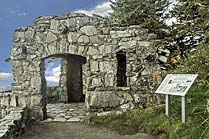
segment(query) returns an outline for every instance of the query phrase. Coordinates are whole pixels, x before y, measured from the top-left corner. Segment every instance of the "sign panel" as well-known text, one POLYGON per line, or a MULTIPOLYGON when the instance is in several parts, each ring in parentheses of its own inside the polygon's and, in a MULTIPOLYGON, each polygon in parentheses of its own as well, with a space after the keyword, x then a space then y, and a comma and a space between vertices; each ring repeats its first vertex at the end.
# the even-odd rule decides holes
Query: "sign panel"
POLYGON ((163 94, 171 95, 184 96, 186 95, 189 89, 197 77, 199 75, 195 74, 168 74, 163 81, 156 91, 156 93, 163 94))

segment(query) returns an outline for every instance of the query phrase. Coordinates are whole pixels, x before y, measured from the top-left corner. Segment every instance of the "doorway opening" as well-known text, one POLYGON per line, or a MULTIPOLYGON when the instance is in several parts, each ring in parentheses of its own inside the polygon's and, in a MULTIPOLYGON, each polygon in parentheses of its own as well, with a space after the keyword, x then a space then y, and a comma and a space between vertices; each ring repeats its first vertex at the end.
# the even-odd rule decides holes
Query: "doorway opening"
POLYGON ((85 98, 85 96, 83 90, 83 86, 82 75, 83 71, 82 69, 82 65, 86 63, 86 58, 81 56, 66 54, 62 54, 64 55, 54 55, 49 57, 45 59, 45 70, 46 90, 47 102, 50 103, 59 103, 84 102, 85 98))

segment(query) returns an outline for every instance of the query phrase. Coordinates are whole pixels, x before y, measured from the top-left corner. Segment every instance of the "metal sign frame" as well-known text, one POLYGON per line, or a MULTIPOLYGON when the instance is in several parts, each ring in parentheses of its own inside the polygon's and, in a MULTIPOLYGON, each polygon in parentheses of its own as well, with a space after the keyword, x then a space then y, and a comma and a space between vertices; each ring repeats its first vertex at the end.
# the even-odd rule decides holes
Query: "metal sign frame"
POLYGON ((169 118, 170 114, 170 96, 172 95, 181 96, 181 100, 182 114, 182 122, 185 123, 186 123, 187 115, 186 104, 187 106, 187 93, 190 88, 194 82, 198 75, 196 74, 168 74, 164 79, 161 84, 158 88, 155 93, 160 94, 164 94, 165 96, 165 102, 166 104, 165 109, 165 113, 169 118))

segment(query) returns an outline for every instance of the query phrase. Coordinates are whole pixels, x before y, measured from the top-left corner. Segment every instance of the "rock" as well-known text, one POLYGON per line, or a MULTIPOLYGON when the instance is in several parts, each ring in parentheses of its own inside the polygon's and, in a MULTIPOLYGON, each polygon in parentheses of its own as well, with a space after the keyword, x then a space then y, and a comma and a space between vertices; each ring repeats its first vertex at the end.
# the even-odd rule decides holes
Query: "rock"
POLYGON ((50 43, 57 40, 57 36, 51 32, 50 31, 47 35, 47 37, 46 42, 49 43, 50 43))
POLYGON ((66 122, 67 120, 63 117, 55 117, 53 120, 53 122, 66 122))
POLYGON ((80 120, 80 118, 74 117, 72 118, 71 118, 68 120, 66 121, 71 122, 79 122, 80 120))
POLYGON ((139 46, 148 47, 152 44, 151 43, 150 41, 142 41, 138 42, 138 44, 139 46))
POLYGON ((98 31, 97 30, 95 26, 85 26, 80 29, 85 35, 90 36, 96 35, 98 31))
POLYGON ((87 44, 91 41, 90 40, 88 36, 83 35, 79 37, 77 41, 79 42, 77 43, 82 43, 87 44))
POLYGON ((119 106, 120 106, 120 105, 122 101, 123 100, 116 95, 108 91, 99 91, 95 92, 90 94, 90 93, 85 94, 88 96, 86 97, 87 109, 93 108, 91 109, 104 108, 115 108, 119 106))
POLYGON ((97 116, 104 116, 112 114, 114 112, 108 111, 107 112, 103 112, 97 113, 97 116))
POLYGON ((42 121, 43 123, 48 122, 52 122, 54 120, 51 118, 47 118, 46 120, 42 121))
POLYGON ((69 32, 68 35, 68 40, 70 43, 74 43, 77 42, 78 37, 79 39, 80 34, 73 32, 69 32))
POLYGON ((90 67, 91 71, 95 72, 99 71, 99 65, 98 61, 90 61, 90 67))
POLYGON ((128 103, 120 106, 122 108, 120 109, 127 110, 135 108, 134 104, 132 103, 128 103))
POLYGON ((161 56, 161 54, 158 58, 159 61, 165 63, 167 63, 168 59, 166 56, 161 56))
POLYGON ((94 48, 90 47, 87 53, 89 55, 97 55, 98 54, 98 50, 94 48))
POLYGON ((132 35, 127 31, 110 31, 110 35, 113 39, 118 38, 122 38, 131 37, 132 35))
MULTIPOLYGON (((60 102, 67 103, 69 97, 74 101, 83 100, 85 95, 87 96, 86 101, 88 108, 96 111, 101 109, 108 110, 119 108, 123 105, 132 102, 127 93, 136 93, 142 97, 149 97, 146 99, 142 99, 139 103, 154 105, 158 100, 154 100, 152 104, 147 101, 154 96, 149 95, 160 82, 153 79, 154 75, 160 74, 160 70, 156 57, 156 45, 157 40, 154 40, 154 34, 148 33, 148 30, 144 29, 139 25, 123 27, 114 25, 107 25, 103 18, 96 16, 92 17, 82 14, 69 13, 56 16, 38 17, 34 24, 28 27, 16 30, 14 34, 14 44, 12 51, 11 60, 13 64, 14 81, 12 93, 16 96, 6 98, 5 96, 0 97, 0 101, 3 106, 6 113, 10 112, 8 109, 13 106, 17 106, 30 108, 32 118, 39 120, 46 118, 46 110, 49 116, 54 117, 75 116, 77 117, 86 112, 80 111, 76 114, 77 105, 72 106, 73 111, 65 110, 62 105, 58 108, 54 107, 52 112, 45 109, 46 101, 55 103, 60 102), (60 74, 59 86, 53 89, 48 89, 46 81, 44 77, 44 60, 51 57, 62 58, 60 74), (68 92, 73 92, 71 97, 68 96, 68 92), (139 65, 145 66, 140 69, 139 65), (67 115, 59 114, 66 113, 67 115), (120 89, 122 87, 127 89, 120 89)), ((167 57, 169 53, 166 49, 162 51, 159 57, 159 61, 164 62, 168 61, 167 57)))

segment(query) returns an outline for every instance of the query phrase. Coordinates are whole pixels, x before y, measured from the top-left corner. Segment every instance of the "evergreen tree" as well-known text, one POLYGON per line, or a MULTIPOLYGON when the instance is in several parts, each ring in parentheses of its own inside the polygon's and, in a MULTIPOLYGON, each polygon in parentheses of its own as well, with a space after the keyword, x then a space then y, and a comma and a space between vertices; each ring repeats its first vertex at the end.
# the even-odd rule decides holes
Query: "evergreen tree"
POLYGON ((109 18, 112 23, 116 23, 122 25, 134 25, 139 24, 148 29, 150 30, 148 31, 158 34, 159 37, 163 37, 161 35, 163 27, 164 28, 166 28, 166 26, 163 21, 163 20, 166 16, 165 17, 165 12, 169 4, 168 0, 116 0, 114 3, 112 0, 112 4, 111 6, 113 10, 113 13, 111 13, 109 18))
POLYGON ((172 44, 167 46, 167 47, 171 52, 178 51, 180 52, 181 57, 187 57, 187 53, 189 52, 200 43, 201 40, 203 40, 204 35, 208 30, 209 32, 209 13, 208 15, 209 7, 209 1, 207 0, 177 0, 178 3, 176 4, 174 9, 171 12, 171 17, 177 18, 177 22, 172 25, 170 32, 170 37, 166 38, 167 42, 172 42, 172 44))
POLYGON ((181 37, 190 32, 191 35, 195 35, 198 32, 205 32, 209 30, 209 13, 208 15, 209 9, 209 1, 207 0, 178 0, 178 4, 177 4, 172 12, 172 16, 176 18, 177 19, 177 23, 173 25, 173 33, 179 36, 176 37, 181 37))

